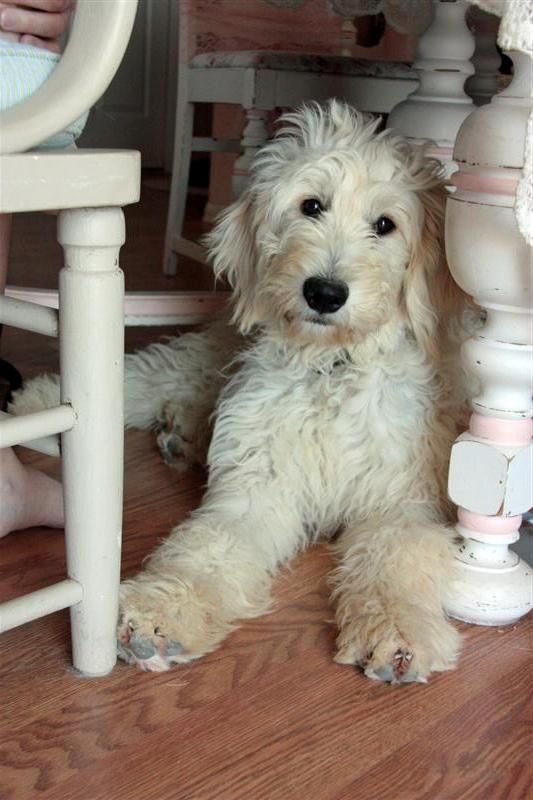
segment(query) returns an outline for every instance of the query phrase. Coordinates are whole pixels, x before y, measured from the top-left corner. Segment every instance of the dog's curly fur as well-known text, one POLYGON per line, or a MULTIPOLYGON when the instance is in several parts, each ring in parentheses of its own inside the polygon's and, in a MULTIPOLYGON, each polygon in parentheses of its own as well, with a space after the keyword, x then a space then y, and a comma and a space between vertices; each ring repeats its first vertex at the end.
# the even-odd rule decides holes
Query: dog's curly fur
MULTIPOLYGON (((207 420, 219 394, 208 455, 209 481, 203 503, 151 556, 141 574, 123 584, 119 636, 121 656, 145 669, 159 670, 200 657, 216 647, 241 619, 257 616, 270 608, 270 584, 278 568, 319 537, 333 537, 339 564, 332 578, 338 630, 336 661, 361 665, 368 676, 388 681, 424 681, 431 671, 452 668, 458 655, 459 635, 445 617, 446 596, 453 579, 452 532, 445 484, 450 447, 463 414, 465 400, 457 361, 458 335, 465 301, 446 269, 442 236, 445 196, 440 164, 390 131, 377 132, 377 123, 334 101, 324 107, 312 105, 285 117, 281 132, 258 154, 247 192, 224 213, 208 240, 216 275, 227 278, 233 289, 233 319, 126 358, 126 423, 146 428, 156 422, 163 455, 180 466, 203 458, 209 440, 207 420), (304 284, 312 278, 345 291, 340 307, 319 307, 304 296, 304 284)), ((22 394, 14 405, 17 413, 28 409, 22 394)))

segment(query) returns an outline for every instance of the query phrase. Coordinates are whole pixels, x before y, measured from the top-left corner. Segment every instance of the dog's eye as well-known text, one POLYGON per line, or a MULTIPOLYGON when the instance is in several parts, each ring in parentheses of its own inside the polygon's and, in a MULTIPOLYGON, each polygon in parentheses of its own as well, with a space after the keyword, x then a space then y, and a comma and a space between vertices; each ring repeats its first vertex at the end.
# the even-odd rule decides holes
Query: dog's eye
POLYGON ((301 205, 301 211, 305 216, 314 217, 318 217, 322 213, 324 209, 322 203, 316 198, 308 198, 303 201, 301 205))
POLYGON ((389 218, 385 216, 380 216, 374 224, 374 228, 375 232, 378 236, 384 236, 395 230, 396 226, 394 222, 389 218))

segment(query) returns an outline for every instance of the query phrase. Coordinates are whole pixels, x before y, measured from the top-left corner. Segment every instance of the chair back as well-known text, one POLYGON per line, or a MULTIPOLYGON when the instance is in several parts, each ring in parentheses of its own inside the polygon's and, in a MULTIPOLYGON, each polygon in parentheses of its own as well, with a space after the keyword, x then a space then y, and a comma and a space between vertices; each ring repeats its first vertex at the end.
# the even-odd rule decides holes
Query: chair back
POLYGON ((66 128, 92 107, 105 91, 116 73, 125 52, 132 31, 138 0, 77 0, 76 9, 69 41, 56 69, 39 90, 24 102, 0 113, 0 153, 23 152, 37 145, 66 128))

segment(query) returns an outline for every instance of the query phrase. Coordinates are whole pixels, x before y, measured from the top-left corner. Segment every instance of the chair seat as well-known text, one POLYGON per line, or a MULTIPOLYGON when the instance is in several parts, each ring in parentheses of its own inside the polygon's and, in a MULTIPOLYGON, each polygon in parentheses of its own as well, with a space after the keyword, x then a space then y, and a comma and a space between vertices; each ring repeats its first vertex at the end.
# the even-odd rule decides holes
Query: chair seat
POLYGON ((311 54, 276 51, 237 51, 235 52, 209 52, 195 56, 190 63, 191 69, 220 68, 249 68, 271 70, 305 72, 397 79, 416 78, 416 74, 407 64, 396 62, 359 61, 348 57, 323 54, 311 54))
POLYGON ((70 152, 38 151, 0 156, 1 191, 0 196, 0 213, 93 207, 122 206, 137 202, 140 195, 140 155, 137 151, 105 150, 75 150, 70 152))

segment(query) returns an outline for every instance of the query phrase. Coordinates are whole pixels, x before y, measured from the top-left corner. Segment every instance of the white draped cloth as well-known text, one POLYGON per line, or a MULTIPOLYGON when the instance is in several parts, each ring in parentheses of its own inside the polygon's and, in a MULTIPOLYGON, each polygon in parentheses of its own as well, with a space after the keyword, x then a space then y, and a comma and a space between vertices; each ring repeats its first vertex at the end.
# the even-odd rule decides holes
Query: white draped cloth
MULTIPOLYGON (((505 51, 518 50, 533 59, 533 0, 468 0, 486 11, 501 17, 501 21, 498 34, 498 44, 505 51)), ((515 213, 520 231, 530 246, 533 246, 533 108, 528 120, 525 142, 524 165, 522 178, 517 189, 515 205, 515 213)))

